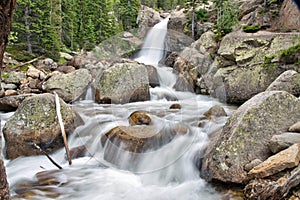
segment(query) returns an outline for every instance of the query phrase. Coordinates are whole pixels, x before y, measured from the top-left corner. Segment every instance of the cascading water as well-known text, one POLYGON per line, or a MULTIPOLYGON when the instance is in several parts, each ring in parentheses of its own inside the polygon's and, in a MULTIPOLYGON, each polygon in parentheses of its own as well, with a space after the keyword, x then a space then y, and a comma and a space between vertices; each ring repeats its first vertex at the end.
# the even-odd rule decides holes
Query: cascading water
MULTIPOLYGON (((63 166, 64 170, 57 170, 45 156, 38 156, 19 158, 12 161, 5 160, 6 167, 12 195, 18 195, 13 199, 35 199, 39 200, 50 199, 69 199, 80 200, 84 199, 97 200, 164 200, 168 199, 177 200, 216 200, 221 199, 220 195, 199 177, 199 172, 194 161, 196 156, 201 156, 201 151, 207 143, 209 134, 215 131, 225 124, 226 118, 219 118, 209 122, 202 128, 198 127, 198 119, 203 116, 204 112, 214 105, 221 104, 216 100, 206 96, 196 95, 191 93, 171 91, 176 95, 177 101, 168 101, 161 99, 154 99, 150 101, 124 104, 125 105, 106 105, 96 104, 90 101, 80 101, 71 106, 78 112, 85 122, 83 126, 77 128, 69 140, 70 148, 77 147, 83 145, 88 149, 89 154, 81 158, 73 159, 73 166, 68 166, 63 149, 53 154, 52 157, 63 166), (119 125, 129 126, 128 115, 137 110, 143 110, 147 111, 157 127, 164 126, 171 126, 175 124, 182 124, 188 128, 188 134, 178 136, 160 148, 142 154, 133 162, 126 157, 126 153, 118 152, 120 155, 119 166, 108 162, 104 159, 104 155, 111 152, 100 144, 100 138, 111 129, 119 125), (182 108, 178 110, 168 109, 172 103, 180 103, 182 108), (25 195, 33 195, 28 197, 25 195)), ((163 68, 157 66, 163 55, 163 49, 164 37, 158 32, 163 31, 166 35, 167 18, 153 28, 161 28, 157 30, 151 30, 147 37, 146 41, 137 61, 156 66, 159 73, 163 68), (159 37, 161 40, 159 46, 156 42, 159 37), (147 41, 155 41, 150 46, 147 41)), ((0 113, 2 121, 1 128, 12 113, 0 113)), ((163 75, 162 79, 173 78, 173 73, 163 75)), ((172 84, 163 84, 158 89, 170 87, 172 84)), ((228 114, 232 113, 229 107, 224 106, 228 114)))
POLYGON ((160 86, 164 88, 168 88, 171 89, 174 85, 176 81, 176 76, 172 73, 172 69, 170 68, 164 67, 162 66, 158 67, 159 63, 163 58, 165 54, 165 41, 167 34, 167 28, 169 20, 169 16, 157 24, 151 29, 150 30, 145 39, 145 41, 140 52, 139 51, 138 56, 135 60, 141 63, 142 63, 156 67, 159 76, 160 82, 160 86))

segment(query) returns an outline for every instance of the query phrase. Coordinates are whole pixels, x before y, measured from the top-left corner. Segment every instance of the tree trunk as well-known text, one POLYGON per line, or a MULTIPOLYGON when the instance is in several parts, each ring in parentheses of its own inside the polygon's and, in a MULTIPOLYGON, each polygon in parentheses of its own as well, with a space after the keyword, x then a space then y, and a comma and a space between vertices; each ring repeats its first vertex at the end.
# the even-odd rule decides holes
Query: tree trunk
MULTIPOLYGON (((7 45, 8 39, 9 34, 11 29, 11 25, 13 12, 16 2, 16 0, 1 0, 0 3, 0 28, 1 26, 0 33, 0 81, 1 81, 3 65, 3 58, 6 45, 7 45)), ((6 174, 4 164, 2 160, 2 156, 1 151, 2 153, 1 136, 1 132, 0 134, 0 200, 8 200, 10 199, 8 183, 6 178, 6 174)))
POLYGON ((27 48, 28 52, 32 53, 31 37, 30 26, 30 22, 29 18, 30 12, 30 7, 28 4, 25 9, 25 22, 26 32, 26 36, 27 48))

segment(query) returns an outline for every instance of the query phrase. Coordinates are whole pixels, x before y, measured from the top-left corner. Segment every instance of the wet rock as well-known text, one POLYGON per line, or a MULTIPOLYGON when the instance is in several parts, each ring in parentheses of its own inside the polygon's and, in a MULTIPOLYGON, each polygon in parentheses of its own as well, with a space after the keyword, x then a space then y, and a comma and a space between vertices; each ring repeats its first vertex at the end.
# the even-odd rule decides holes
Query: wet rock
POLYGON ((291 126, 289 129, 290 132, 295 132, 300 133, 300 121, 298 121, 298 122, 291 126))
POLYGON ((290 147, 289 148, 278 153, 273 156, 270 157, 266 160, 257 166, 252 169, 249 173, 249 176, 257 178, 264 178, 275 174, 288 168, 292 168, 298 165, 299 164, 300 156, 300 144, 295 144, 290 147))
POLYGON ((252 161, 244 166, 244 170, 248 172, 255 167, 262 163, 263 162, 259 159, 256 159, 252 161))
POLYGON ((151 121, 151 117, 145 112, 141 111, 136 111, 132 113, 129 117, 129 121, 130 125, 150 125, 152 120, 151 121))
POLYGON ((216 105, 212 107, 202 115, 206 116, 207 119, 211 119, 217 117, 227 116, 227 114, 224 109, 224 108, 218 105, 216 105))
POLYGON ((76 100, 86 92, 87 88, 92 80, 92 78, 88 70, 86 69, 80 69, 68 74, 60 74, 50 77, 43 85, 43 89, 48 92, 56 92, 64 101, 68 102, 72 102, 76 100))
POLYGON ((149 81, 149 85, 154 88, 155 87, 160 86, 159 78, 158 75, 157 70, 154 66, 148 65, 146 65, 146 67, 148 74, 149 81))
POLYGON ((149 81, 146 68, 144 65, 133 62, 125 62, 123 63, 116 63, 114 64, 103 72, 102 76, 96 78, 94 86, 96 94, 95 99, 98 103, 126 103, 140 101, 145 101, 150 99, 149 86, 149 81))
POLYGON ((201 171, 201 176, 209 181, 214 180, 218 180, 224 182, 239 183, 237 184, 246 183, 249 179, 247 173, 244 169, 244 166, 255 159, 266 160, 271 154, 271 153, 268 147, 268 143, 272 136, 280 134, 286 130, 300 118, 300 100, 287 92, 279 91, 273 91, 271 92, 264 92, 255 96, 238 108, 236 112, 231 115, 223 128, 222 132, 208 148, 203 159, 201 171))
POLYGON ((269 143, 269 148, 273 153, 277 153, 291 146, 296 143, 300 143, 300 134, 298 133, 288 132, 286 132, 279 135, 273 135, 269 143))
POLYGON ((32 66, 29 66, 27 71, 26 74, 27 76, 32 78, 37 79, 39 78, 41 73, 43 73, 43 72, 39 70, 32 66))
POLYGON ((277 90, 281 90, 286 91, 292 94, 297 97, 300 96, 300 73, 297 72, 293 70, 288 70, 280 75, 266 90, 267 91, 277 90))
MULTIPOLYGON (((54 95, 45 93, 45 94, 35 95, 27 98, 22 102, 13 116, 9 118, 4 127, 3 132, 6 143, 6 155, 7 159, 14 159, 20 156, 25 156, 40 155, 41 153, 32 144, 35 143, 48 153, 52 153, 56 150, 64 146, 61 134, 61 130, 57 118, 54 95)), ((79 125, 83 124, 83 122, 79 116, 65 103, 60 99, 62 117, 67 135, 72 134, 75 128, 79 125)))
POLYGON ((177 135, 186 134, 188 133, 188 127, 181 125, 176 125, 172 128, 167 127, 161 128, 163 129, 153 126, 133 126, 127 127, 123 126, 119 126, 112 129, 109 132, 102 136, 101 141, 102 145, 105 146, 105 143, 109 142, 114 144, 119 148, 128 151, 138 153, 145 152, 151 149, 156 149, 169 142, 177 135))
MULTIPOLYGON (((70 155, 71 159, 75 159, 77 158, 84 157, 88 154, 87 149, 85 145, 84 145, 70 149, 70 155)), ((68 157, 66 156, 65 156, 66 158, 68 157)))
POLYGON ((13 71, 9 73, 9 77, 4 79, 4 82, 8 84, 14 84, 19 85, 22 80, 25 79, 26 79, 26 74, 25 74, 21 72, 17 72, 13 71))
POLYGON ((177 103, 176 104, 172 104, 169 108, 170 109, 181 109, 181 105, 177 103))
POLYGON ((182 9, 174 12, 172 12, 169 23, 168 24, 168 28, 177 32, 179 32, 184 33, 184 29, 188 21, 187 17, 184 11, 186 9, 182 9))

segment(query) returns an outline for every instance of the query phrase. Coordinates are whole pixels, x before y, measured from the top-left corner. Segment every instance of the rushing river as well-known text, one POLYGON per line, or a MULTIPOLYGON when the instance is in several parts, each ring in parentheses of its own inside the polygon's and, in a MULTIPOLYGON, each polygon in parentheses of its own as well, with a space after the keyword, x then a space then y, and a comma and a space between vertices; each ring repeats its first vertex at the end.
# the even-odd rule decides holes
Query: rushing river
MULTIPOLYGON (((85 122, 83 126, 78 127, 69 139, 70 148, 85 145, 89 153, 87 156, 73 160, 71 167, 65 159, 65 153, 64 148, 50 156, 64 168, 59 170, 44 156, 36 156, 19 158, 12 161, 4 159, 12 195, 16 195, 14 199, 35 199, 42 200, 46 199, 111 200, 208 200, 216 200, 221 199, 220 194, 204 181, 200 177, 196 161, 201 157, 202 151, 208 143, 209 136, 224 125, 227 117, 220 117, 207 122, 204 127, 198 127, 199 120, 203 117, 203 113, 216 104, 224 107, 226 112, 230 115, 233 109, 208 96, 198 95, 191 93, 174 91, 172 87, 177 79, 167 67, 157 67, 163 87, 151 88, 151 101, 124 104, 120 105, 109 105, 97 104, 90 100, 83 100, 72 104, 73 109, 77 111, 85 122), (138 110, 147 111, 152 119, 155 126, 162 130, 165 126, 172 126, 178 124, 188 127, 188 134, 176 136, 172 141, 155 150, 139 154, 137 159, 133 163, 127 152, 121 150, 117 152, 119 159, 118 164, 112 164, 104 159, 105 154, 109 155, 111 150, 101 145, 100 138, 111 129, 119 125, 129 126, 128 118, 131 113, 138 110), (181 109, 168 109, 174 103, 181 104, 181 109), (169 101, 164 98, 172 96, 175 101, 169 101)), ((14 113, 1 113, 2 128, 6 120, 14 113)), ((149 52, 139 55, 138 61, 149 64, 144 55, 153 55, 149 52)), ((164 20, 162 29, 166 31, 167 20, 164 20)), ((161 57, 156 61, 150 58, 151 64, 156 65, 161 57)), ((160 56, 164 51, 160 51, 159 55, 153 57, 160 56)), ((92 98, 89 93, 87 99, 92 98)), ((155 48, 160 50, 161 46, 155 48)))

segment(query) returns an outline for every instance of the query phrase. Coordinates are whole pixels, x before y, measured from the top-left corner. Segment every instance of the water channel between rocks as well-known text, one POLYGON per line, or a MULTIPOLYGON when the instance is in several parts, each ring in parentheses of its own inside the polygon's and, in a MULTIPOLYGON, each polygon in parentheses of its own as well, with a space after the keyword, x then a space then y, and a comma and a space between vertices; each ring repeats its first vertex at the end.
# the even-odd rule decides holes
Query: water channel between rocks
MULTIPOLYGON (((70 148, 86 145, 89 155, 81 158, 73 159, 73 166, 68 166, 65 156, 65 151, 62 149, 51 155, 65 169, 59 170, 44 156, 38 156, 18 158, 12 161, 4 159, 12 195, 16 195, 21 190, 25 190, 29 187, 33 194, 29 199, 86 199, 117 200, 121 199, 130 200, 169 200, 193 200, 197 199, 210 200, 221 199, 221 195, 213 189, 210 185, 200 178, 196 161, 201 157, 202 151, 209 142, 209 136, 225 124, 227 117, 221 117, 208 121, 204 127, 198 127, 198 123, 204 112, 215 105, 222 105, 229 116, 234 109, 229 106, 222 104, 217 100, 208 96, 198 95, 188 92, 173 91, 172 87, 175 83, 176 77, 171 70, 165 67, 158 67, 157 65, 163 54, 163 46, 158 46, 147 37, 152 33, 157 38, 166 36, 167 18, 155 27, 164 33, 151 30, 146 38, 143 49, 136 60, 146 64, 151 64, 157 67, 160 78, 161 87, 150 88, 151 97, 150 101, 123 104, 97 104, 90 100, 84 100, 72 104, 72 108, 77 111, 85 122, 83 126, 78 127, 69 139, 70 148), (101 145, 101 136, 116 126, 129 126, 128 118, 131 113, 138 110, 142 110, 148 112, 155 127, 159 130, 180 124, 188 128, 188 134, 179 135, 169 142, 159 148, 136 155, 136 159, 132 161, 132 155, 118 148, 113 150, 101 145), (104 160, 104 155, 109 156, 114 150, 114 155, 118 155, 118 164, 113 164, 104 160), (177 103, 181 104, 181 109, 169 109, 170 105, 177 103), (164 96, 172 96, 177 101, 167 101, 164 96), (147 47, 147 38, 152 45, 147 47)), ((13 113, 0 113, 2 121, 1 128, 5 122, 13 113)), ((156 39, 157 43, 162 43, 156 39)))

